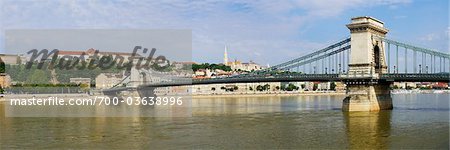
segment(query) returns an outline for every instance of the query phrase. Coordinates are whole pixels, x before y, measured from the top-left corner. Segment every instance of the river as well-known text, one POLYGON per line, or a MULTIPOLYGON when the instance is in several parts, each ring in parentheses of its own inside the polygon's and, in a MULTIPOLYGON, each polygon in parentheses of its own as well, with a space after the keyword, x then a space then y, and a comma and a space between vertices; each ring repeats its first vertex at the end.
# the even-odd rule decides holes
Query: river
POLYGON ((432 148, 449 149, 449 104, 450 94, 402 94, 393 96, 394 109, 392 111, 347 113, 340 110, 343 96, 286 96, 199 98, 193 100, 193 117, 172 118, 158 117, 103 117, 81 118, 19 118, 5 117, 4 104, 0 104, 0 149, 14 149, 18 148, 33 149, 59 149, 63 148, 82 149, 157 149, 161 148, 182 149, 228 149, 241 148, 246 149, 255 148, 264 149, 287 148, 321 148, 354 149, 367 148, 371 149, 402 148, 410 149, 414 148, 427 149, 432 148))

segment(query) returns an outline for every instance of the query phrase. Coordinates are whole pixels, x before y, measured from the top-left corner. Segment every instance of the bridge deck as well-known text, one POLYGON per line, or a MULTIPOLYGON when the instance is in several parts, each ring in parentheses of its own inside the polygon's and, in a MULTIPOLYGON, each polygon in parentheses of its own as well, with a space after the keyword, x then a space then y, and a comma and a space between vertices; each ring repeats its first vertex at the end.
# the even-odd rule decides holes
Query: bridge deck
MULTIPOLYGON (((269 82, 284 82, 307 81, 328 82, 332 81, 357 80, 371 80, 371 79, 388 82, 450 82, 450 74, 384 74, 377 78, 369 75, 363 76, 355 76, 339 74, 284 74, 286 75, 262 76, 242 76, 223 78, 202 79, 198 79, 188 80, 181 82, 164 82, 154 83, 146 85, 142 85, 141 87, 163 87, 174 86, 191 85, 214 84, 239 83, 269 82)), ((124 87, 113 89, 116 90, 124 90, 130 88, 124 87)))

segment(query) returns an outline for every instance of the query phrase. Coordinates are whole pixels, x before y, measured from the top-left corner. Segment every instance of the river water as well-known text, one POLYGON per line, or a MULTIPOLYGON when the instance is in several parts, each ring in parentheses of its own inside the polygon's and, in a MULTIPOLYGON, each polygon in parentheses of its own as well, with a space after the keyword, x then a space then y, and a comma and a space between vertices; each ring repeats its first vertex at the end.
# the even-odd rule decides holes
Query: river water
POLYGON ((287 148, 329 148, 346 149, 351 148, 358 149, 363 148, 378 149, 395 148, 414 148, 427 149, 432 148, 449 149, 449 94, 407 94, 403 95, 393 95, 394 111, 345 113, 340 110, 343 96, 287 96, 204 98, 197 98, 193 100, 193 117, 175 118, 102 117, 88 118, 19 118, 4 117, 4 104, 0 104, 0 149, 14 149, 18 148, 33 149, 58 149, 62 148, 85 149, 155 149, 159 148, 186 149, 200 148, 205 149, 257 148, 262 149, 287 148))

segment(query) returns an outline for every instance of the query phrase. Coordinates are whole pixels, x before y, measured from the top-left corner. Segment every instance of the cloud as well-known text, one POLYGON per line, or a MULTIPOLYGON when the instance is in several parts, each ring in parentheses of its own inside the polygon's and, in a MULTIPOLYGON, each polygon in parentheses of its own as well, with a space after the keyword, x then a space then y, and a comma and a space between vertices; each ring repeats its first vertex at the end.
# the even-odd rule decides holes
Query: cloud
POLYGON ((374 7, 382 5, 393 6, 410 3, 412 1, 410 0, 371 0, 370 2, 366 0, 348 0, 344 1, 336 0, 323 0, 309 1, 303 0, 305 1, 299 1, 296 3, 298 7, 308 10, 308 14, 313 17, 328 17, 337 16, 344 12, 345 11, 351 9, 364 9, 370 7, 374 7))
POLYGON ((446 37, 450 37, 450 27, 447 27, 447 31, 446 29, 445 34, 448 36, 446 37))
POLYGON ((441 37, 437 34, 435 33, 432 33, 428 34, 420 38, 422 40, 427 41, 431 41, 439 39, 441 37))
POLYGON ((2 30, 14 28, 95 28, 101 29, 105 28, 136 29, 180 29, 193 29, 193 55, 196 61, 212 61, 221 62, 223 46, 228 43, 232 48, 229 53, 233 57, 247 61, 251 59, 261 63, 278 63, 287 60, 281 58, 293 58, 330 44, 328 40, 317 42, 304 39, 300 36, 302 31, 317 20, 340 16, 346 11, 353 9, 361 9, 379 6, 396 6, 410 3, 410 0, 373 0, 369 2, 365 0, 348 0, 344 2, 340 0, 301 0, 279 1, 247 0, 232 2, 217 0, 194 1, 184 0, 151 1, 135 0, 126 1, 122 0, 109 1, 105 0, 66 0, 62 1, 42 0, 4 0, 2 8, 2 30), (273 57, 274 52, 281 56, 273 57))
POLYGON ((447 29, 443 31, 442 30, 439 32, 434 32, 426 34, 418 39, 421 39, 419 40, 426 41, 437 41, 447 39, 450 35, 450 27, 447 27, 447 29))

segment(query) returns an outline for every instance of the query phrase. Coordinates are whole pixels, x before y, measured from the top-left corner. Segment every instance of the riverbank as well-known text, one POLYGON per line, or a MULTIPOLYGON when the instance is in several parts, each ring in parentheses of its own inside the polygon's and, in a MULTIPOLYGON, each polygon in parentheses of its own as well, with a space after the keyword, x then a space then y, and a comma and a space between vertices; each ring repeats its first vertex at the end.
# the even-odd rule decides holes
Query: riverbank
MULTIPOLYGON (((224 93, 202 94, 191 94, 192 98, 201 98, 222 97, 256 97, 279 96, 310 96, 333 95, 344 95, 347 93, 343 92, 337 92, 331 91, 329 92, 281 92, 259 93, 224 93)), ((5 97, 0 97, 0 102, 2 101, 6 101, 7 97, 14 96, 15 98, 19 98, 42 97, 51 97, 49 96, 56 97, 90 97, 93 95, 83 94, 16 94, 12 95, 5 95, 5 97)), ((391 93, 395 95, 398 94, 450 94, 450 90, 392 90, 391 93)))
POLYGON ((411 90, 401 89, 393 89, 395 90, 391 90, 391 94, 450 94, 450 90, 432 90, 434 89, 427 90, 423 90, 415 89, 411 90))
POLYGON ((80 97, 78 98, 85 97, 89 97, 91 96, 87 94, 73 93, 70 93, 66 94, 8 94, 3 97, 0 98, 0 102, 3 101, 7 101, 7 99, 13 98, 22 99, 26 99, 34 97, 37 98, 55 97, 63 98, 80 97))
POLYGON ((301 93, 242 93, 224 94, 193 94, 192 97, 195 98, 200 98, 219 97, 256 97, 275 96, 311 96, 330 95, 344 95, 347 93, 343 92, 303 92, 301 93))

